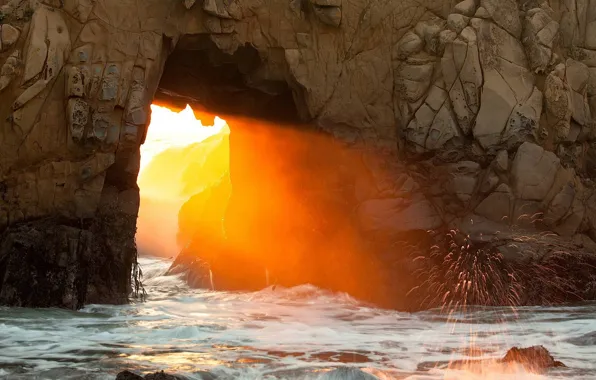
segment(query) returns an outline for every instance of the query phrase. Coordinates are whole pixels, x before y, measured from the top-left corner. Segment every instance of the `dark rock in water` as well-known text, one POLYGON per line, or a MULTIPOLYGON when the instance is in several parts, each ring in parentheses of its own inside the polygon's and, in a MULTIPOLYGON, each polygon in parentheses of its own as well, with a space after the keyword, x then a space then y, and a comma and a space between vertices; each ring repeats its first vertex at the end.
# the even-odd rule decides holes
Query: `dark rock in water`
POLYGON ((77 221, 48 219, 25 223, 9 228, 0 238, 0 305, 24 307, 54 307, 77 309, 88 303, 122 304, 128 301, 127 297, 130 292, 129 281, 119 281, 123 276, 120 270, 130 276, 134 258, 134 235, 125 237, 117 230, 125 224, 135 222, 112 214, 95 223, 86 226, 77 221), (110 245, 99 245, 98 241, 102 235, 110 236, 110 245), (119 265, 106 265, 106 263, 118 261, 119 265), (126 241, 133 242, 127 246, 126 241), (126 250, 128 254, 122 254, 126 250))
POLYGON ((23 307, 54 307, 76 309, 90 303, 115 304, 123 304, 128 302, 128 297, 131 293, 131 275, 136 257, 136 250, 134 238, 136 215, 124 211, 123 200, 116 195, 110 196, 106 192, 95 219, 48 218, 12 225, 0 235, 0 305, 23 307))
POLYGON ((117 375, 116 380, 143 380, 145 379, 141 376, 136 374, 129 371, 122 371, 117 375))
POLYGON ((514 347, 507 351, 506 355, 501 359, 495 361, 494 359, 464 360, 453 361, 448 364, 448 368, 455 369, 463 369, 472 370, 484 367, 484 365, 505 364, 518 364, 524 367, 525 369, 534 373, 542 373, 549 369, 555 368, 566 367, 563 363, 554 359, 546 348, 542 346, 531 346, 533 347, 522 348, 514 347))
POLYGON ((538 371, 551 368, 566 367, 563 363, 555 360, 546 348, 542 346, 531 346, 533 347, 522 348, 514 347, 509 350, 501 361, 503 363, 517 363, 522 364, 525 368, 538 371))
MULTIPOLYGON (((163 372, 165 371, 156 372, 152 374, 148 374, 143 377, 139 375, 129 371, 122 371, 117 375, 116 380, 187 380, 187 378, 183 376, 177 375, 173 375, 163 372)), ((200 377, 200 379, 205 380, 215 380, 216 376, 208 372, 204 371, 200 371, 194 374, 200 377)))
POLYGON ((378 380, 377 377, 362 371, 358 368, 346 367, 341 367, 323 375, 320 379, 323 380, 378 380))
POLYGON ((152 374, 149 374, 145 376, 145 380, 187 380, 186 377, 168 374, 163 371, 159 371, 161 372, 156 372, 152 374))

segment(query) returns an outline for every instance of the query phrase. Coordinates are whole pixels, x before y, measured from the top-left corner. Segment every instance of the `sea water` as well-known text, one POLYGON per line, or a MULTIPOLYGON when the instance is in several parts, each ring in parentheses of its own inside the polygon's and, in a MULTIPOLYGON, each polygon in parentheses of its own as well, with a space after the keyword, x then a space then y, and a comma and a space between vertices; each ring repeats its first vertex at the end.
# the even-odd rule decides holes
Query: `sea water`
POLYGON ((287 289, 274 286, 255 292, 231 292, 190 289, 179 276, 164 276, 171 262, 162 259, 141 258, 145 287, 148 294, 146 302, 118 306, 90 305, 78 312, 52 309, 0 308, 0 379, 114 379, 117 373, 125 369, 144 373, 161 370, 199 379, 198 371, 209 371, 220 379, 319 379, 328 371, 341 366, 353 366, 383 379, 486 379, 596 379, 596 304, 569 307, 475 308, 450 313, 438 310, 410 313, 379 309, 362 303, 344 294, 336 294, 307 285, 287 289), (543 345, 568 367, 541 374, 526 373, 522 370, 508 371, 486 365, 485 371, 447 371, 446 365, 452 360, 500 358, 511 346, 543 345))

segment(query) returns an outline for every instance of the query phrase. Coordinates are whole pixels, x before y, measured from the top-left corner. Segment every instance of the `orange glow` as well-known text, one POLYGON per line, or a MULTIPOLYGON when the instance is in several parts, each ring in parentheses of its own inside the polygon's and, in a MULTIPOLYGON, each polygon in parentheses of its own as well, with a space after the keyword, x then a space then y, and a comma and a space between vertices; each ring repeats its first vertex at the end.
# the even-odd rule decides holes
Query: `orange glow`
POLYGON ((532 368, 528 368, 522 364, 513 362, 502 363, 497 360, 481 360, 475 361, 471 361, 455 363, 450 364, 449 369, 445 374, 444 380, 505 380, 509 379, 524 380, 536 380, 545 379, 542 373, 532 368))
POLYGON ((214 126, 206 127, 195 116, 190 106, 177 112, 155 104, 151 106, 152 114, 145 141, 141 148, 141 159, 140 170, 137 182, 139 186, 141 202, 138 219, 136 240, 139 252, 169 257, 177 256, 179 249, 176 239, 178 232, 178 213, 184 203, 192 196, 210 186, 228 172, 229 158, 227 137, 230 129, 224 120, 216 116, 214 126), (208 157, 212 158, 210 162, 206 162, 208 157), (213 155, 217 156, 214 163, 213 155))

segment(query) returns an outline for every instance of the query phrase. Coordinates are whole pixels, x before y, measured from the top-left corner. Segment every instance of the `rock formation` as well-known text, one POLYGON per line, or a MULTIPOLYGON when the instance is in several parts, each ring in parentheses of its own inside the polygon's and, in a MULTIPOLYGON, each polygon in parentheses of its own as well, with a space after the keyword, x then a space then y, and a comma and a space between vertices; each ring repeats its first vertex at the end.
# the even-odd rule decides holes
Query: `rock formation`
MULTIPOLYGON (((349 165, 339 159, 327 163, 326 197, 311 196, 307 209, 341 198, 362 235, 386 251, 399 237, 414 231, 458 229, 476 245, 489 241, 516 242, 511 229, 536 237, 551 231, 569 255, 582 250, 593 253, 596 236, 596 121, 596 1, 483 0, 364 1, 150 0, 141 3, 125 0, 0 0, 0 231, 0 304, 77 307, 88 302, 122 302, 130 292, 136 257, 134 234, 138 203, 137 177, 140 148, 150 116, 149 106, 158 89, 196 99, 213 113, 276 112, 286 117, 293 108, 304 124, 328 132, 350 155, 349 165), (334 181, 348 179, 353 186, 343 186, 341 196, 329 193, 334 181), (14 267, 27 254, 26 268, 14 267), (52 294, 44 294, 49 282, 52 294)), ((285 237, 268 235, 262 223, 276 224, 276 206, 266 195, 275 190, 262 175, 253 181, 242 162, 265 167, 258 150, 274 149, 268 157, 294 165, 299 161, 282 146, 272 148, 249 129, 231 124, 230 150, 232 193, 225 224, 238 241, 255 229, 263 246, 285 237), (242 208, 242 198, 268 206, 242 208)), ((319 183, 287 183, 297 193, 313 194, 319 183)), ((348 226, 326 226, 326 235, 348 226)), ((523 255, 511 248, 507 257, 523 255)))
MULTIPOLYGON (((504 357, 495 361, 491 360, 468 360, 454 361, 448 364, 450 369, 462 369, 472 371, 495 364, 505 369, 509 366, 515 365, 519 365, 527 372, 535 374, 542 374, 552 369, 557 368, 566 367, 562 362, 555 360, 547 349, 543 346, 533 346, 522 348, 514 347, 508 350, 504 357)), ((498 367, 495 367, 496 371, 498 371, 498 367)))

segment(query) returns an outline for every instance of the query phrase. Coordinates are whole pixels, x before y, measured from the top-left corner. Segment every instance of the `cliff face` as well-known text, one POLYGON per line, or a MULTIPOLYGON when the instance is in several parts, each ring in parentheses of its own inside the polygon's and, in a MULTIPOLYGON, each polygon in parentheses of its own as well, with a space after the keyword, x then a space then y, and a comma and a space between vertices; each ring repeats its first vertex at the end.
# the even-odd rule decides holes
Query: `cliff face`
MULTIPOLYGON (((121 302, 130 291, 129 278, 135 259, 134 234, 138 203, 137 176, 140 150, 149 118, 149 108, 170 52, 202 49, 234 56, 247 86, 268 93, 276 93, 275 83, 288 84, 299 115, 331 133, 339 142, 383 156, 380 164, 361 159, 367 172, 366 190, 357 193, 357 220, 363 233, 390 236, 403 232, 455 226, 479 241, 499 236, 495 232, 526 227, 532 234, 539 229, 574 239, 578 248, 591 246, 596 238, 596 198, 592 181, 596 173, 596 0, 463 0, 384 1, 298 0, 145 0, 0 0, 0 230, 5 230, 0 251, 0 303, 76 307, 85 302, 121 302), (47 298, 34 289, 74 269, 86 281, 70 280, 77 291, 58 289, 47 298), (18 239, 42 246, 50 241, 71 260, 47 255, 40 261, 19 246, 18 239), (248 45, 258 53, 243 67, 243 55, 234 54, 248 45), (15 281, 13 263, 21 260, 26 268, 15 281), (37 234, 49 225, 57 232, 41 239, 37 234)), ((234 171, 234 127, 230 138, 233 198, 249 187, 234 171)))

